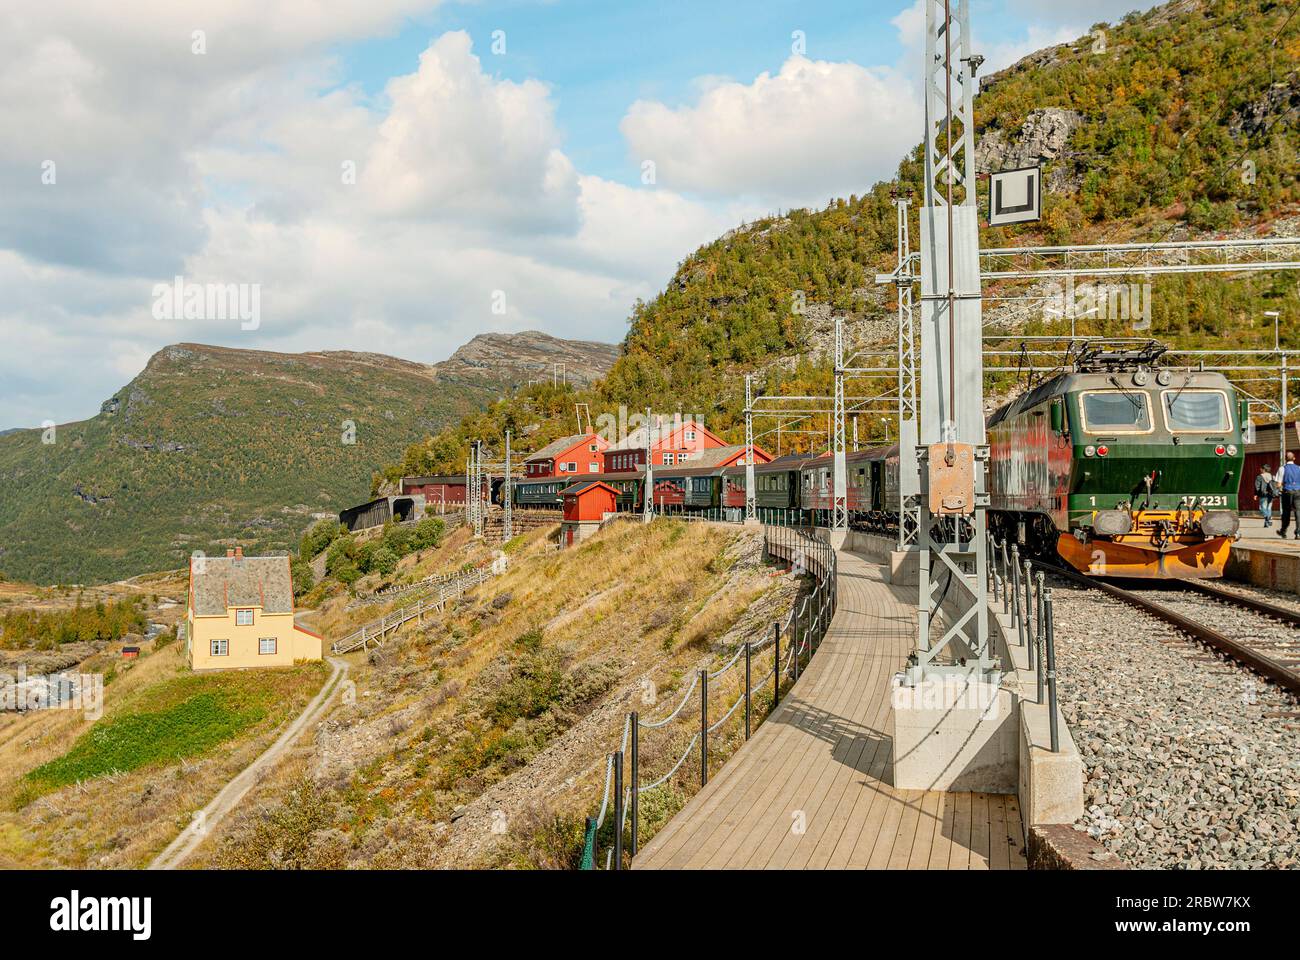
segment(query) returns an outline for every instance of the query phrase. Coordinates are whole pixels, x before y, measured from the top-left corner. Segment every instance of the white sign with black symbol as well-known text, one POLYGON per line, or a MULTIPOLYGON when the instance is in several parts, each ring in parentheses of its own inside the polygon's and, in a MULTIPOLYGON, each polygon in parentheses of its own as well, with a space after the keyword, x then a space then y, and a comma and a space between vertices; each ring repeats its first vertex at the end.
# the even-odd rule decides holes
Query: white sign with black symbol
POLYGON ((988 222, 991 227, 1040 220, 1042 213, 1042 171, 1040 166, 1023 168, 993 173, 990 177, 990 202, 988 222))

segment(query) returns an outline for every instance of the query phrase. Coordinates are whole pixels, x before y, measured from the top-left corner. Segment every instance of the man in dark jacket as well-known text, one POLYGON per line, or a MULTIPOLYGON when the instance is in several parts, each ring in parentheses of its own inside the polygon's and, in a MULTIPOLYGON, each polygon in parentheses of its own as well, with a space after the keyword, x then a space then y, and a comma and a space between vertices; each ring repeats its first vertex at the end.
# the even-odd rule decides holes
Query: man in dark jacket
POLYGON ((1278 491, 1269 466, 1264 464, 1255 479, 1255 492, 1265 528, 1271 527, 1272 505, 1277 496, 1278 491))

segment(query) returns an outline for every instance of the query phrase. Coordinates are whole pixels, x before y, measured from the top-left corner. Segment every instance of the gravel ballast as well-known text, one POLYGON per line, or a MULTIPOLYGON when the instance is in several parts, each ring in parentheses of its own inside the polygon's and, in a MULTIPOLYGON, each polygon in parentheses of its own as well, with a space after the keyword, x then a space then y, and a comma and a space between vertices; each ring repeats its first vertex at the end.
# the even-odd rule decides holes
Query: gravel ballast
MULTIPOLYGON (((1091 590, 1057 581, 1054 590, 1060 700, 1085 765, 1084 817, 1075 824, 1130 866, 1152 868, 1296 868, 1300 863, 1300 716, 1296 699, 1148 614, 1091 590)), ((1206 600, 1163 592, 1154 598, 1220 631, 1248 641, 1255 632, 1275 642, 1300 636, 1300 631, 1248 612, 1206 600)))

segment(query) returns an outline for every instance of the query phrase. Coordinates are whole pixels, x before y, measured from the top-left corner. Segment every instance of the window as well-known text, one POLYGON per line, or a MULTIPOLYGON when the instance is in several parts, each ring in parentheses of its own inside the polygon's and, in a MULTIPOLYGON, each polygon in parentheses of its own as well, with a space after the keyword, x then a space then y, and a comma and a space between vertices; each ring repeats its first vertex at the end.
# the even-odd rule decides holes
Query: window
POLYGON ((259 655, 275 655, 277 652, 277 638, 272 637, 270 638, 259 638, 259 655))
POLYGON ((223 657, 228 655, 228 640, 224 639, 215 639, 210 641, 210 655, 214 657, 223 657))
POLYGON ((254 624, 254 611, 250 609, 241 609, 236 611, 236 620, 237 626, 249 626, 254 624))
POLYGON ((685 433, 685 438, 687 442, 692 442, 696 440, 696 431, 692 430, 687 430, 685 433))
POLYGON ((1085 430, 1092 433, 1106 432, 1125 433, 1149 432, 1152 428, 1146 393, 1130 391, 1094 391, 1081 394, 1081 405, 1085 430))
POLYGON ((572 461, 567 463, 567 468, 568 472, 573 473, 577 471, 577 463, 572 461))
POLYGON ((589 463, 589 472, 594 473, 600 473, 600 468, 599 463, 593 461, 589 463))
POLYGON ((597 444, 593 443, 589 445, 589 451, 595 453, 593 452, 597 452, 597 444))
POLYGON ((1165 390, 1162 395, 1166 425, 1171 432, 1192 431, 1198 432, 1221 433, 1231 430, 1226 394, 1220 391, 1192 390, 1165 390))

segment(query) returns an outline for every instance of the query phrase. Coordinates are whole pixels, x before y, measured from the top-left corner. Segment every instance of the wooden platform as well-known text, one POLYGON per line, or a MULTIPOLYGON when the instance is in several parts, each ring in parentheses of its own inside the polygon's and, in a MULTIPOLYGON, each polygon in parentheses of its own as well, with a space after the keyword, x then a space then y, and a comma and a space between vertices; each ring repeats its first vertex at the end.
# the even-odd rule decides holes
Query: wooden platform
POLYGON ((849 552, 839 553, 839 608, 825 642, 778 710, 634 860, 634 869, 817 868, 1025 869, 1024 845, 1017 798, 1001 795, 897 790, 892 785, 892 743, 889 735, 891 678, 902 669, 915 640, 914 587, 893 588, 882 580, 881 567, 849 552))

